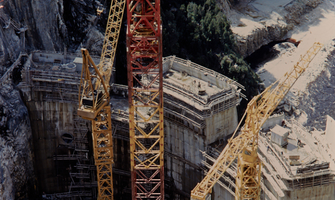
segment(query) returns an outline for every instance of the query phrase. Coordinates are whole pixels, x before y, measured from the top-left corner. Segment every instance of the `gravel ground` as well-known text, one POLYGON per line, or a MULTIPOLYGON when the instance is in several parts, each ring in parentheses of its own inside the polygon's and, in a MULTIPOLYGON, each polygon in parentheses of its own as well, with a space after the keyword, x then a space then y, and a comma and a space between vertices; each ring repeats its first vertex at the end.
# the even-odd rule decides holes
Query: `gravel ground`
MULTIPOLYGON (((335 118, 335 87, 335 66, 334 68, 335 60, 335 26, 331 25, 335 22, 335 2, 330 0, 326 0, 312 11, 304 16, 305 20, 286 35, 301 42, 297 48, 291 47, 276 46, 276 50, 280 52, 277 57, 259 67, 257 71, 264 83, 265 87, 269 86, 270 84, 279 79, 296 64, 302 54, 303 56, 314 42, 319 42, 324 45, 320 52, 317 54, 306 70, 293 86, 284 100, 290 111, 290 117, 294 117, 297 121, 311 129, 325 130, 326 122, 326 116, 329 115, 335 118)), ((282 104, 280 107, 285 108, 282 104)))
MULTIPOLYGON (((334 55, 335 57, 335 49, 329 55, 326 61, 326 66, 325 68, 314 81, 310 82, 307 87, 306 93, 305 93, 299 97, 299 102, 298 109, 304 111, 307 115, 307 121, 305 122, 308 127, 314 127, 319 130, 325 130, 326 124, 326 116, 328 115, 335 119, 335 60, 334 55)), ((301 114, 296 117, 300 117, 301 114)))

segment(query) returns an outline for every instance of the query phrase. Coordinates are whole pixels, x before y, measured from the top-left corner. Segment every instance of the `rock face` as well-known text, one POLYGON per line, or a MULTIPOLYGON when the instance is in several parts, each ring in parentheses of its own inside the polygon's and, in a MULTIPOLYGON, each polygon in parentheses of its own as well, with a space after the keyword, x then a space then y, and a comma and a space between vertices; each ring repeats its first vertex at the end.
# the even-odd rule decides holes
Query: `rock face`
POLYGON ((246 35, 235 33, 235 36, 237 40, 237 47, 241 55, 245 57, 250 55, 262 46, 267 44, 273 41, 280 40, 286 35, 288 30, 287 25, 285 22, 281 21, 275 22, 275 24, 272 20, 270 23, 268 22, 258 26, 257 28, 253 29, 251 33, 246 35))
MULTIPOLYGON (((18 57, 20 53, 24 51, 28 53, 35 50, 62 51, 67 48, 68 52, 73 52, 82 47, 87 47, 92 55, 100 53, 104 36, 97 29, 95 25, 97 21, 96 14, 96 10, 97 6, 103 6, 98 0, 33 0, 29 1, 15 0, 0 1, 0 77, 5 73, 7 69, 18 57)), ((29 119, 28 110, 21 99, 20 94, 9 81, 8 83, 1 83, 0 92, 0 199, 6 200, 19 199, 35 199, 34 194, 34 176, 33 159, 31 141, 32 133, 29 119)), ((99 23, 106 23, 100 19, 99 23)), ((105 27, 103 24, 99 27, 105 27)))
MULTIPOLYGON (((87 34, 94 32, 96 28, 93 24, 96 17, 96 9, 98 5, 102 6, 98 1, 92 0, 34 0, 30 1, 12 0, 7 0, 0 3, 4 6, 0 11, 0 66, 14 62, 21 50, 23 50, 21 46, 19 29, 24 27, 28 29, 25 32, 25 50, 28 51, 36 50, 63 51, 65 46, 70 51, 75 51, 80 45, 85 46, 86 41, 92 40, 91 37, 96 37, 96 34, 87 34)), ((5 69, 0 70, 0 75, 5 69)), ((99 48, 91 45, 92 48, 99 48)), ((100 34, 99 39, 102 39, 100 34)))
POLYGON ((323 2, 323 0, 311 0, 313 1, 307 0, 302 0, 300 1, 293 1, 287 5, 286 4, 285 9, 289 14, 285 16, 285 19, 287 23, 292 24, 299 24, 301 20, 300 17, 306 13, 310 11, 314 8, 316 8, 319 4, 323 2))
POLYGON ((10 0, 2 2, 4 7, 0 10, 3 19, 2 24, 4 27, 0 29, 0 34, 2 34, 2 48, 5 61, 11 61, 13 62, 18 55, 21 49, 21 46, 18 31, 14 27, 9 24, 9 20, 14 21, 19 28, 26 27, 27 29, 25 34, 27 49, 41 49, 53 51, 58 51, 63 49, 66 34, 67 30, 63 18, 63 1, 61 0, 54 1, 50 0, 35 0, 31 1, 10 0), (12 42, 5 42, 10 41, 12 42))
POLYGON ((13 88, 13 86, 8 84, 2 86, 0 89, 0 199, 7 200, 27 198, 31 198, 33 194, 34 183, 33 160, 32 162, 33 157, 31 153, 31 138, 32 136, 29 118, 27 109, 21 99, 19 91, 13 88))
POLYGON ((292 30, 294 26, 305 20, 304 19, 304 15, 309 12, 323 2, 323 0, 301 0, 284 1, 274 4, 270 2, 256 0, 252 1, 248 0, 233 1, 221 0, 221 6, 231 23, 232 29, 237 41, 237 49, 243 57, 247 57, 262 46, 274 41, 283 40, 289 30, 292 30), (226 9, 227 2, 230 3, 231 9, 226 9))

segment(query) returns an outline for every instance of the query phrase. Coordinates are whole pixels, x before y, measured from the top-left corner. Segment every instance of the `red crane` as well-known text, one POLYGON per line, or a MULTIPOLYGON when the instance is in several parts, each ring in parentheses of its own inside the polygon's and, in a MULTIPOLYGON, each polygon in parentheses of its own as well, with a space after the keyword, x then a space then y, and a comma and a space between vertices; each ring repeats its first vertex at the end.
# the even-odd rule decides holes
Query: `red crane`
POLYGON ((162 72, 162 33, 160 13, 160 0, 127 0, 127 57, 129 112, 130 147, 131 171, 131 177, 132 199, 164 199, 164 154, 163 109, 162 72))

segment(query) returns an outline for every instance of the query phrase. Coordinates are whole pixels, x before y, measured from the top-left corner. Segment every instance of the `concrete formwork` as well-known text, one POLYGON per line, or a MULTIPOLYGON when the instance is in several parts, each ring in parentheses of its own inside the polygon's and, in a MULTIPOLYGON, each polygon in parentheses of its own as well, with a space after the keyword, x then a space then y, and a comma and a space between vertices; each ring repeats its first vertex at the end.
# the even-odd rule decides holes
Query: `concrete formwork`
MULTIPOLYGON (((203 157, 201 151, 206 151, 209 144, 225 138, 234 131, 238 123, 236 107, 239 103, 242 95, 238 89, 241 85, 226 77, 211 70, 205 68, 190 61, 171 56, 164 59, 163 66, 164 70, 164 109, 165 139, 166 177, 171 178, 173 182, 174 199, 189 199, 191 191, 198 182, 200 182, 203 176, 204 167, 202 163, 203 157)), ((218 192, 226 193, 223 188, 217 188, 218 192)))
POLYGON ((334 184, 331 184, 327 185, 315 186, 310 188, 306 188, 298 189, 288 193, 287 197, 281 199, 286 200, 292 199, 307 200, 334 200, 335 198, 334 188, 334 184))
MULTIPOLYGON (((30 113, 34 137, 34 149, 41 190, 47 193, 54 193, 54 196, 71 198, 71 192, 66 196, 64 192, 71 190, 73 195, 83 194, 93 197, 96 185, 93 158, 91 150, 90 122, 81 119, 76 115, 80 72, 79 68, 80 64, 79 59, 71 55, 62 55, 50 53, 36 52, 30 56, 31 60, 22 71, 23 79, 19 86, 22 92, 30 113), (73 178, 80 180, 82 184, 72 188, 71 182, 73 178), (79 171, 75 171, 78 167, 78 162, 85 164, 86 168, 82 165, 79 171), (73 142, 66 142, 68 137, 73 138, 73 142), (79 174, 87 176, 87 178, 78 178, 79 174), (67 62, 73 63, 68 66, 67 62)), ((164 58, 164 82, 165 148, 166 197, 176 199, 189 199, 190 191, 203 176, 202 155, 200 151, 205 151, 208 145, 225 137, 233 132, 238 123, 236 107, 240 101, 241 95, 239 87, 244 88, 229 78, 188 61, 174 57, 164 58)), ((130 194, 129 157, 128 110, 127 99, 127 86, 112 84, 111 89, 111 108, 113 128, 114 157, 115 163, 113 168, 114 190, 117 199, 127 199, 130 194)))
MULTIPOLYGON (((92 153, 92 148, 91 125, 89 121, 81 119, 77 114, 78 102, 78 88, 80 81, 80 70, 77 70, 81 64, 72 61, 76 60, 76 56, 51 53, 35 52, 30 57, 22 71, 22 75, 23 79, 19 86, 29 111, 32 128, 35 159, 35 166, 38 182, 39 191, 44 192, 50 197, 55 198, 60 198, 75 199, 79 197, 84 198, 96 198, 96 170, 92 153), (72 64, 61 64, 66 61, 72 64)), ((119 125, 114 128, 114 132, 117 136, 113 138, 115 157, 116 162, 113 169, 116 195, 116 199, 129 199, 130 193, 127 188, 130 177, 127 170, 129 167, 129 142, 121 135, 127 135, 129 132, 119 125)))

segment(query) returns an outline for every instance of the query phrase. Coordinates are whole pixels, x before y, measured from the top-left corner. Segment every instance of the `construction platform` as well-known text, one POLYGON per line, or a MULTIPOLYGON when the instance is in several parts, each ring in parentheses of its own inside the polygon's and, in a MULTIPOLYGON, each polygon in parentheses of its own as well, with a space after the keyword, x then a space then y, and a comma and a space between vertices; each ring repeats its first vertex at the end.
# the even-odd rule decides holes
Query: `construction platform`
MULTIPOLYGON (((332 136, 326 136, 325 132, 315 131, 309 131, 298 122, 292 119, 288 120, 284 120, 284 114, 280 115, 275 115, 269 118, 259 135, 259 139, 258 154, 263 164, 262 171, 262 179, 261 186, 262 190, 261 199, 279 200, 302 199, 310 200, 315 199, 324 199, 331 200, 335 199, 335 185, 334 156, 332 156, 332 148, 326 140, 327 137, 334 137, 332 136), (281 135, 275 131, 288 131, 287 142, 282 144, 277 142, 271 135, 276 134, 281 135)), ((236 168, 237 163, 233 163, 214 188, 214 198, 218 198, 223 196, 227 199, 234 199, 236 168), (220 192, 219 186, 225 188, 230 194, 220 192)), ((206 159, 202 163, 209 168, 218 156, 220 152, 216 148, 212 148, 203 153, 206 159)))
MULTIPOLYGON (((81 57, 77 55, 51 52, 36 51, 29 55, 24 64, 21 72, 22 80, 18 86, 22 92, 25 101, 31 116, 36 162, 40 163, 37 170, 41 172, 38 176, 40 187, 47 195, 74 198, 82 193, 84 197, 94 197, 98 194, 94 192, 96 187, 93 157, 91 151, 91 123, 78 117, 76 112, 78 105, 78 91, 82 62, 81 57)), ((202 155, 199 150, 205 151, 211 143, 225 140, 236 128, 238 121, 236 108, 244 96, 241 92, 244 88, 243 86, 225 76, 189 61, 173 56, 163 58, 163 75, 165 146, 166 194, 173 191, 175 199, 189 198, 190 192, 196 183, 200 181, 203 175, 202 155)), ((127 102, 128 86, 111 83, 110 87, 111 99, 111 109, 114 150, 114 162, 113 175, 116 182, 114 198, 119 199, 130 197, 130 178, 128 169, 130 169, 129 147, 128 100, 127 102)), ((95 64, 99 62, 99 57, 93 57, 95 64)), ((149 115, 151 110, 142 114, 149 115)), ((144 77, 148 79, 153 77, 144 77)))

